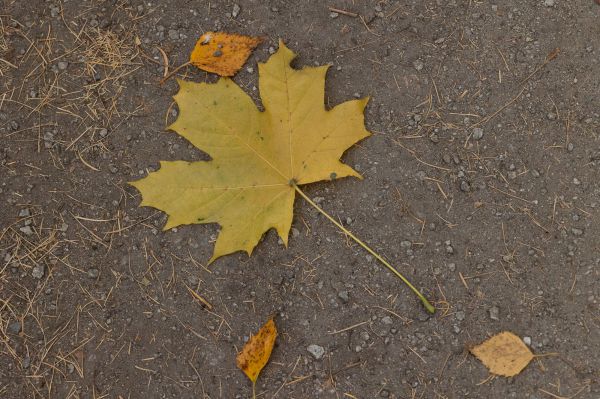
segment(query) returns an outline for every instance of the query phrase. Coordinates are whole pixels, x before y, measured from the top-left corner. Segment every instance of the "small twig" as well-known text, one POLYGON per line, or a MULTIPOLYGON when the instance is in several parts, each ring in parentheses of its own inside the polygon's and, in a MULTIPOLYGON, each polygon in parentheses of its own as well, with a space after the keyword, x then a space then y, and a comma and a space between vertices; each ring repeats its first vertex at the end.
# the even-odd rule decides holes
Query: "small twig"
POLYGON ((189 61, 181 65, 174 69, 171 73, 166 76, 159 82, 161 86, 163 84, 180 70, 185 67, 191 64, 191 61, 189 61))
POLYGON ((352 12, 332 7, 328 7, 328 9, 332 12, 333 12, 351 17, 356 18, 359 14, 352 12))

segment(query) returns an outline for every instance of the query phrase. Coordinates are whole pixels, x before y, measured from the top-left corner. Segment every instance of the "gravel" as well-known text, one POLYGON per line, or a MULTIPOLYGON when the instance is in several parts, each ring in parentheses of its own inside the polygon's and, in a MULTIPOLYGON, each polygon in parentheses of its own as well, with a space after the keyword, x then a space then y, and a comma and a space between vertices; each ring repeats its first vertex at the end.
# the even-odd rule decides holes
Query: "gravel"
POLYGON ((342 291, 341 290, 338 294, 338 296, 342 301, 343 303, 347 303, 349 300, 349 292, 346 290, 342 291))
POLYGON ((499 319, 499 308, 496 306, 492 306, 488 311, 490 319, 493 320, 498 321, 499 319))
POLYGON ((18 321, 17 321, 10 323, 8 326, 8 332, 13 334, 17 334, 20 333, 21 329, 21 323, 18 321))
POLYGON ((33 235, 33 231, 31 227, 27 225, 27 226, 20 227, 19 230, 27 236, 29 236, 33 235))
POLYGON ((472 138, 477 141, 483 138, 484 132, 482 128, 476 127, 478 128, 474 128, 472 132, 472 138))
POLYGON ((232 17, 235 18, 238 16, 241 10, 240 6, 238 4, 234 4, 233 6, 232 13, 232 17))
POLYGON ((307 351, 317 360, 321 359, 323 356, 325 352, 325 350, 322 346, 314 344, 312 344, 307 347, 307 351))
POLYGON ((43 278, 43 277, 45 273, 45 267, 43 264, 39 264, 33 267, 31 274, 33 278, 39 279, 43 278))

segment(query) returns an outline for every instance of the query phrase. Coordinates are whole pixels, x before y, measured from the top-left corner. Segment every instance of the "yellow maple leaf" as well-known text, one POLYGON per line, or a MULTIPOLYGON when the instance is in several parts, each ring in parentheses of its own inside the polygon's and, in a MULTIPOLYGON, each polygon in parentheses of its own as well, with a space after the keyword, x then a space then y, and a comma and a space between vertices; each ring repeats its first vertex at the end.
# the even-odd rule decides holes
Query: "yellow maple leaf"
POLYGON ((252 336, 244 346, 243 350, 239 353, 236 359, 237 366, 242 370, 254 385, 259 374, 267 363, 270 357, 277 335, 277 329, 273 319, 269 319, 261 328, 256 335, 252 336))
POLYGON ((178 119, 169 127, 212 157, 211 161, 189 162, 181 161, 161 162, 161 168, 142 179, 131 183, 143 194, 142 206, 151 206, 169 214, 164 230, 181 225, 197 223, 218 223, 221 227, 211 262, 221 256, 242 250, 250 254, 264 233, 274 227, 286 246, 292 221, 295 186, 349 176, 361 177, 355 170, 339 161, 342 155, 351 145, 371 134, 365 129, 363 112, 369 98, 347 101, 327 111, 324 104, 324 83, 328 66, 308 67, 298 70, 291 68, 290 63, 296 55, 280 41, 279 50, 265 63, 259 65, 259 88, 264 111, 260 112, 250 97, 230 79, 222 78, 214 84, 179 81, 180 91, 174 96, 180 111, 178 119))
POLYGON ((480 344, 470 349, 471 353, 477 357, 489 370, 493 374, 509 377, 519 374, 530 362, 535 357, 530 350, 518 336, 508 331, 504 331, 492 337, 480 344))

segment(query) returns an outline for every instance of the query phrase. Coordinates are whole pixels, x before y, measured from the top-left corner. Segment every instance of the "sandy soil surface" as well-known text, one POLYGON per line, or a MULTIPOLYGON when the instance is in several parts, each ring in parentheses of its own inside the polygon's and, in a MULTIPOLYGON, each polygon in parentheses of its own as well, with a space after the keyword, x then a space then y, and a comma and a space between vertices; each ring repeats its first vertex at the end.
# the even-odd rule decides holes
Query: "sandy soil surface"
MULTIPOLYGON (((251 334, 274 313, 280 334, 270 362, 258 381, 259 398, 600 398, 600 283, 600 7, 595 0, 477 1, 473 0, 191 1, 141 0, 77 1, 3 0, 0 13, 0 398, 250 398, 252 386, 235 365, 235 356, 251 334), (164 127, 178 116, 171 97, 178 89, 174 79, 159 85, 165 71, 185 62, 198 36, 208 30, 224 30, 266 37, 234 80, 258 101, 257 66, 276 50, 279 37, 299 55, 295 66, 331 64, 326 87, 327 106, 370 94, 365 123, 374 135, 348 151, 343 159, 366 177, 306 186, 307 194, 382 254, 428 295, 438 309, 433 317, 426 313, 409 289, 302 200, 297 200, 289 249, 285 249, 271 230, 249 258, 239 252, 207 266, 218 227, 195 225, 162 232, 166 216, 153 208, 139 208, 140 194, 126 183, 157 169, 159 160, 201 160, 207 156, 164 127), (467 349, 503 329, 515 332, 540 356, 515 378, 488 378, 488 371, 467 349), (210 311, 191 296, 188 286, 213 305, 210 311)), ((215 77, 188 66, 178 76, 193 81, 215 81, 215 77)))

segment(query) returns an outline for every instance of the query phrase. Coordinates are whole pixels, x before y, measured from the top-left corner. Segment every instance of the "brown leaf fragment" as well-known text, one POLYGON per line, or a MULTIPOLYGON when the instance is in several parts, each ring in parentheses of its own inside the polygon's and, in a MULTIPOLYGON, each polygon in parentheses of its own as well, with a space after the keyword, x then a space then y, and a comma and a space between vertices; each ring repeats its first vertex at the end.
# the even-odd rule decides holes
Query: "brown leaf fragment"
POLYGON ((270 357, 277 335, 277 330, 273 319, 269 319, 261 328, 256 335, 251 336, 241 352, 237 355, 237 365, 247 376, 254 384, 256 381, 260 372, 267 363, 270 357))
POLYGON ((195 46, 190 56, 190 63, 203 70, 217 74, 221 76, 234 76, 246 61, 252 51, 262 40, 261 38, 236 34, 221 32, 207 32, 200 37, 195 46))
POLYGON ((529 349, 520 338, 511 332, 506 331, 498 334, 492 337, 480 344, 470 349, 470 352, 475 356, 489 369, 490 373, 501 376, 510 377, 517 375, 527 366, 534 357, 533 353, 529 349))

